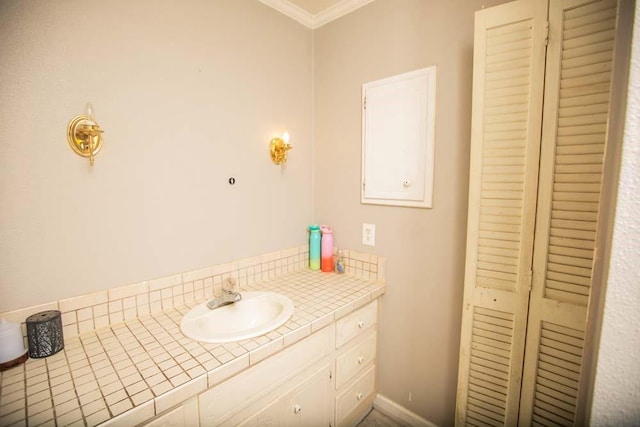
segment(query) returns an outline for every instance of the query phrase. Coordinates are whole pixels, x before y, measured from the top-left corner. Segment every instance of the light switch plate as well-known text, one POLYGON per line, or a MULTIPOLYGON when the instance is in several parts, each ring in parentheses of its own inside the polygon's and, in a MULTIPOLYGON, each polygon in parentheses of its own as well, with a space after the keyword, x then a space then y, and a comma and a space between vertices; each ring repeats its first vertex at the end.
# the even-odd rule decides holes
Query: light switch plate
POLYGON ((364 245, 375 246, 375 224, 369 224, 363 223, 362 232, 362 244, 364 245))

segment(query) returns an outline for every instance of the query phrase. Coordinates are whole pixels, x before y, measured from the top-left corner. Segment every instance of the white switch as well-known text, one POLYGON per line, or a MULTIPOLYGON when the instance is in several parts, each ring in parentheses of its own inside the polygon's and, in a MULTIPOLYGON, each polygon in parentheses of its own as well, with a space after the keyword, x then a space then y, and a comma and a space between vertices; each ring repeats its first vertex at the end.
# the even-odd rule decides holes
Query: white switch
POLYGON ((364 245, 375 246, 375 224, 365 224, 367 223, 363 224, 362 233, 362 244, 364 245))

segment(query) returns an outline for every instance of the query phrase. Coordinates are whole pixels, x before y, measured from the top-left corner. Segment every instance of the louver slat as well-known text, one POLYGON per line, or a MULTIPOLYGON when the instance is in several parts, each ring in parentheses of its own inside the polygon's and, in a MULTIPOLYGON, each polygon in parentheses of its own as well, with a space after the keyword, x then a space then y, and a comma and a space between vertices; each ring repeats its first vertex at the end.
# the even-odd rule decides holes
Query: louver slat
POLYGON ((536 411, 539 415, 542 411, 542 413, 553 420, 553 421, 562 425, 572 426, 573 411, 567 411, 544 400, 536 398, 536 411))
MULTIPOLYGON (((558 113, 559 118, 567 117, 582 116, 586 114, 598 114, 602 113, 607 114, 608 112, 608 105, 604 103, 589 103, 585 105, 569 106, 562 107, 558 113)), ((600 67, 606 66, 607 71, 611 69, 611 64, 607 63, 605 64, 599 64, 600 67)), ((582 71, 584 68, 574 69, 574 72, 582 71)), ((571 74, 568 71, 567 74, 571 74)))
POLYGON ((555 401, 560 405, 567 410, 572 410, 566 408, 575 408, 577 403, 577 399, 573 396, 568 395, 560 392, 552 388, 544 386, 543 384, 538 383, 536 386, 536 393, 542 394, 549 397, 555 401))
MULTIPOLYGON (((565 384, 554 381, 554 378, 545 378, 545 372, 539 372, 539 375, 537 379, 536 386, 538 388, 545 388, 553 391, 558 395, 565 396, 569 399, 576 399, 577 394, 577 390, 570 384, 565 384)), ((571 412, 575 412, 575 407, 573 407, 571 412)), ((534 403, 534 413, 536 406, 534 403)))
POLYGON ((572 8, 564 10, 565 19, 574 19, 583 17, 587 15, 593 14, 607 9, 616 8, 617 3, 616 0, 608 0, 604 1, 601 1, 589 3, 585 1, 580 7, 572 8))
POLYGON ((539 369, 554 373, 560 376, 568 378, 577 383, 579 382, 580 376, 580 372, 575 372, 571 370, 555 365, 551 363, 541 361, 539 364, 539 369))
POLYGON ((508 389, 508 382, 509 376, 503 372, 499 372, 479 365, 474 365, 472 370, 470 370, 469 384, 475 384, 479 387, 483 387, 506 396, 508 389))
POLYGON ((583 250, 570 247, 568 248, 564 248, 560 246, 549 247, 549 254, 554 255, 566 255, 578 257, 583 258, 587 260, 593 260, 593 251, 588 249, 583 250))
POLYGON ((477 411, 474 411, 474 406, 470 406, 468 414, 467 425, 474 426, 494 426, 498 427, 503 425, 502 422, 493 418, 485 416, 477 411))
POLYGON ((548 260, 556 264, 560 264, 572 266, 577 266, 581 267, 590 268, 593 260, 589 259, 580 258, 558 255, 550 254, 548 260))
POLYGON ((554 193, 561 194, 567 193, 570 194, 578 194, 582 193, 587 195, 599 193, 600 183, 571 183, 555 182, 553 188, 554 193))
POLYGON ((549 402, 562 409, 568 412, 571 412, 575 406, 577 402, 576 398, 558 392, 552 389, 539 384, 538 384, 536 388, 536 399, 549 402))
POLYGON ((505 408, 504 396, 500 396, 497 398, 491 397, 491 391, 479 388, 477 389, 470 386, 469 397, 469 402, 474 405, 483 407, 488 406, 488 408, 496 408, 499 412, 503 412, 505 408))
MULTIPOLYGON (((614 39, 616 33, 612 30, 608 30, 590 34, 584 36, 578 37, 571 39, 565 40, 564 45, 565 49, 573 49, 578 48, 583 46, 587 46, 609 41, 614 39)), ((604 70, 609 70, 612 68, 609 66, 604 70)))
POLYGON ((549 412, 538 406, 534 407, 534 416, 536 417, 536 421, 542 425, 549 426, 564 426, 568 427, 573 425, 572 421, 561 417, 555 414, 556 413, 549 412))

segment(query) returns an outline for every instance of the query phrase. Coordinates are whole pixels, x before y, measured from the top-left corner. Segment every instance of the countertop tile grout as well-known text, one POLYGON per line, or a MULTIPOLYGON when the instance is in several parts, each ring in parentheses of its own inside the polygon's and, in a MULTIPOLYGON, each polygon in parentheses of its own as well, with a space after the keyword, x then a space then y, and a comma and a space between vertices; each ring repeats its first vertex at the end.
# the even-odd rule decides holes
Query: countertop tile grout
POLYGON ((283 326, 265 335, 237 342, 221 344, 199 343, 183 336, 179 326, 182 316, 203 300, 187 301, 179 305, 83 333, 66 340, 64 349, 55 355, 42 359, 30 359, 23 364, 0 373, 0 425, 19 423, 25 425, 56 424, 73 425, 122 425, 131 421, 142 422, 179 403, 229 378, 292 345, 362 306, 384 293, 385 284, 371 279, 363 279, 350 275, 326 274, 303 269, 243 286, 241 291, 275 291, 286 295, 294 301, 295 313, 283 326))

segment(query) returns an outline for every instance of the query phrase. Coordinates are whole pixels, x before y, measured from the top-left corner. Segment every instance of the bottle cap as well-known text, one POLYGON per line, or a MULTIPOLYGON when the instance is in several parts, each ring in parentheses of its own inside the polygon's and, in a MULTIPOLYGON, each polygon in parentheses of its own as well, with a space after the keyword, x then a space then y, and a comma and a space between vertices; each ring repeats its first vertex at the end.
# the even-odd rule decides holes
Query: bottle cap
POLYGON ((314 231, 320 230, 320 227, 319 226, 314 224, 309 226, 309 230, 314 231))

